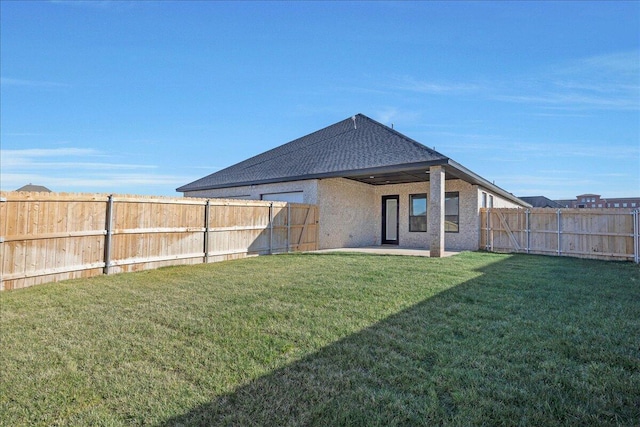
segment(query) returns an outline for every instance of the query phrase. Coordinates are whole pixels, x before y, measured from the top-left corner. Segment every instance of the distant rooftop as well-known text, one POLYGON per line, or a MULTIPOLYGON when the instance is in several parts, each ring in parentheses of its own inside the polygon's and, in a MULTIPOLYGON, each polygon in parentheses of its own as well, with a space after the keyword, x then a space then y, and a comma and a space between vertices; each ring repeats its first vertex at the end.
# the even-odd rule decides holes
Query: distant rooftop
POLYGON ((524 197, 520 196, 519 198, 524 201, 531 205, 535 208, 547 208, 545 207, 554 208, 561 208, 565 206, 556 201, 552 200, 544 196, 532 196, 524 197))
POLYGON ((28 192, 52 192, 51 190, 44 186, 38 185, 34 185, 31 183, 28 184, 15 190, 15 191, 28 192))

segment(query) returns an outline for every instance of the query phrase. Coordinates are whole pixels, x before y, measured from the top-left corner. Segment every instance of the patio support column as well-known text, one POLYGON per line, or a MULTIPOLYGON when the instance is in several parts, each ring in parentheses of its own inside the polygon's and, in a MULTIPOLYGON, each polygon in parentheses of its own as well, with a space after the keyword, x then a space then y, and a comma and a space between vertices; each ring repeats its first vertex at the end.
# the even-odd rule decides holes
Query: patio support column
POLYGON ((428 214, 428 227, 430 239, 430 257, 441 257, 444 255, 445 243, 445 234, 444 230, 445 220, 445 174, 443 166, 430 166, 430 200, 428 214))

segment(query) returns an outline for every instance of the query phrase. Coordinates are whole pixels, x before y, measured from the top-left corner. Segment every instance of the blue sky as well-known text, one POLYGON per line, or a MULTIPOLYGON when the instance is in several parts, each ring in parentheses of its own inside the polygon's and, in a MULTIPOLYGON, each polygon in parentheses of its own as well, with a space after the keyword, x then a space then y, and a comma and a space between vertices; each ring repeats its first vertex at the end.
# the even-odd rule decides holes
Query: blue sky
POLYGON ((610 197, 640 196, 640 2, 228 2, 1 1, 0 188, 10 191, 29 183, 44 185, 55 191, 176 195, 175 188, 239 161, 361 112, 440 152, 518 196, 543 195, 553 198, 570 198, 587 192, 610 197))

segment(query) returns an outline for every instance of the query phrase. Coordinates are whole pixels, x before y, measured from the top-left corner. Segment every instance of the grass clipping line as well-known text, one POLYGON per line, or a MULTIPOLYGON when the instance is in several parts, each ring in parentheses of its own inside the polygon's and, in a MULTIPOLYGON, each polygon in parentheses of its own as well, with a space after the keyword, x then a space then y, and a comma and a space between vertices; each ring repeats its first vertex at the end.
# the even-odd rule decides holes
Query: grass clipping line
POLYGON ((69 281, 0 294, 0 330, 2 362, 0 381, 0 426, 64 425, 379 425, 640 425, 640 269, 634 264, 535 256, 465 253, 444 259, 353 254, 290 254, 69 281))

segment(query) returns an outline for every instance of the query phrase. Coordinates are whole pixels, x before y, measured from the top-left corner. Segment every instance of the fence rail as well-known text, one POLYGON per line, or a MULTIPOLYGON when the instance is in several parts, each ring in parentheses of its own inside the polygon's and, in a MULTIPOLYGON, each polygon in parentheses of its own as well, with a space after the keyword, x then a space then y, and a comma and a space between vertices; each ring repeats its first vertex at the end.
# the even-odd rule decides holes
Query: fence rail
POLYGON ((481 209, 480 220, 480 248, 496 252, 514 252, 611 260, 630 260, 638 263, 640 256, 640 214, 638 210, 624 209, 551 209, 547 208, 525 209, 491 208, 493 209, 481 209))
POLYGON ((21 288, 59 280, 157 268, 161 266, 221 261, 255 255, 312 250, 317 249, 318 211, 316 206, 278 202, 183 198, 170 198, 117 195, 48 193, 1 192, 0 197, 0 290, 21 288))

